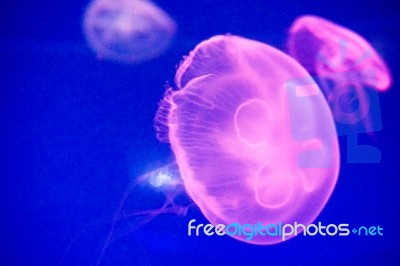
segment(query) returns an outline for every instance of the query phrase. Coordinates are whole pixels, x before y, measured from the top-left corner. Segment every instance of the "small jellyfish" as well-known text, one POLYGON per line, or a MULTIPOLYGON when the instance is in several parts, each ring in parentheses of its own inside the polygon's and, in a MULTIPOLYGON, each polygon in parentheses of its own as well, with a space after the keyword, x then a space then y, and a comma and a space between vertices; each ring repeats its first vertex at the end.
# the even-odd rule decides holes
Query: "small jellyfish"
POLYGON ((300 63, 313 75, 335 79, 342 78, 336 82, 351 80, 356 80, 363 85, 374 88, 379 91, 384 91, 388 89, 392 83, 390 72, 383 60, 375 50, 363 37, 352 31, 327 20, 316 16, 307 15, 296 19, 290 28, 287 43, 287 47, 288 53, 300 63), (339 73, 343 75, 336 75, 339 73))
MULTIPOLYGON (((238 223, 243 224, 297 223, 309 224, 317 217, 331 195, 337 180, 339 168, 339 149, 333 120, 328 106, 318 86, 303 67, 290 57, 269 45, 236 36, 227 35, 214 37, 199 44, 184 60, 178 69, 175 78, 176 89, 169 88, 160 104, 155 120, 155 126, 160 140, 170 142, 187 192, 210 222, 216 224, 238 223)), ((264 245, 282 242, 281 238, 265 235, 258 235, 248 242, 242 234, 233 237, 248 243, 264 245)))
POLYGON ((88 258, 89 264, 99 265, 103 264, 103 260, 107 255, 108 249, 118 241, 133 233, 153 220, 160 215, 170 214, 180 216, 185 216, 187 212, 194 204, 184 191, 183 185, 176 162, 171 162, 160 167, 156 167, 136 177, 131 181, 122 195, 116 210, 111 219, 100 219, 83 226, 72 238, 65 249, 63 254, 59 261, 59 265, 70 265, 72 260, 74 264, 88 264, 87 261, 78 263, 74 257, 75 252, 83 252, 78 249, 82 246, 86 247, 91 246, 85 252, 91 251, 92 257, 88 258), (96 238, 96 244, 92 244, 96 238))
POLYGON ((307 15, 296 19, 289 31, 287 42, 287 52, 295 59, 318 80, 330 106, 336 122, 339 135, 348 135, 348 162, 380 162, 380 152, 375 147, 364 145, 357 145, 357 133, 369 133, 379 131, 382 127, 381 122, 378 97, 377 92, 385 91, 390 88, 392 81, 390 72, 384 61, 370 44, 358 34, 352 31, 320 17, 307 15))
POLYGON ((129 63, 139 63, 156 57, 162 54, 169 46, 176 32, 176 24, 164 11, 148 0, 94 0, 88 7, 85 14, 83 25, 85 36, 91 48, 97 53, 98 57, 114 61, 129 63))

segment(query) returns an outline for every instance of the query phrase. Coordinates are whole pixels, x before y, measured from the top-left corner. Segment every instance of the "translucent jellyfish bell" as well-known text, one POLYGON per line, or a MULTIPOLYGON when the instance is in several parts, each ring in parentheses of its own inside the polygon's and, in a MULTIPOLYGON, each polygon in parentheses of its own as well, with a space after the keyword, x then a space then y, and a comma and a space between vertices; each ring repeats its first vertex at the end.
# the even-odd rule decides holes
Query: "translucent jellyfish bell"
MULTIPOLYGON (((216 36, 199 44, 184 60, 178 69, 175 78, 176 89, 168 88, 164 99, 160 104, 155 123, 159 139, 170 142, 187 192, 212 224, 227 224, 237 222, 243 224, 298 223, 309 224, 314 220, 325 205, 331 194, 337 181, 339 166, 339 149, 333 121, 329 108, 321 92, 315 82, 299 64, 290 57, 276 49, 265 44, 236 36, 216 36)), ((236 239, 254 244, 273 244, 283 241, 278 237, 256 235, 251 241, 247 241, 243 235, 235 235, 236 239)))
POLYGON ((307 15, 296 19, 290 28, 287 43, 287 52, 310 72, 319 82, 327 99, 335 119, 339 135, 348 135, 347 146, 347 162, 362 163, 379 163, 381 159, 380 151, 373 146, 357 144, 357 133, 372 133, 382 129, 378 93, 389 89, 392 83, 391 74, 384 61, 375 50, 363 37, 352 31, 320 17, 307 15))
MULTIPOLYGON (((290 29, 287 44, 288 53, 307 69, 311 74, 315 74, 319 76, 330 77, 334 79, 356 79, 360 84, 374 88, 379 91, 387 90, 391 85, 392 81, 390 72, 383 60, 375 50, 363 37, 352 31, 327 20, 316 16, 306 15, 308 16, 302 16, 295 20, 290 29), (348 73, 350 76, 341 75, 337 75, 337 73, 348 73)), ((340 80, 335 81, 340 82, 340 80)))
POLYGON ((83 26, 86 38, 91 48, 96 52, 99 57, 114 61, 129 63, 139 63, 156 57, 162 54, 169 46, 176 32, 176 24, 164 11, 148 0, 94 0, 88 7, 85 14, 83 26))

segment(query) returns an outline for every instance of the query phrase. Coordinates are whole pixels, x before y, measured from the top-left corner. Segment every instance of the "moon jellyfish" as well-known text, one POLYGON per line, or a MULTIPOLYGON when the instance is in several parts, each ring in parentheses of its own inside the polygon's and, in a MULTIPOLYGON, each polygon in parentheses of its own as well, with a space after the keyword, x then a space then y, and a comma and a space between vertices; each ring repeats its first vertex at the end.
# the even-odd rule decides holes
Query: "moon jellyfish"
POLYGON ((176 24, 164 11, 148 0, 94 0, 88 7, 84 19, 83 27, 86 38, 91 48, 96 52, 99 57, 114 61, 129 63, 139 63, 156 57, 162 54, 168 47, 171 42, 176 31, 176 24))
MULTIPOLYGON (((77 264, 77 259, 73 256, 77 253, 82 254, 82 246, 85 253, 88 253, 88 258, 78 264, 93 264, 96 259, 95 265, 100 265, 106 257, 107 253, 111 246, 115 246, 117 241, 121 240, 133 233, 153 220, 160 215, 170 214, 180 216, 185 216, 188 210, 193 204, 191 200, 184 191, 183 184, 176 163, 170 163, 159 167, 155 168, 133 179, 126 188, 120 200, 112 218, 100 219, 84 226, 80 231, 76 233, 67 246, 62 257, 59 262, 59 265, 64 265, 77 264)), ((140 247, 140 242, 136 244, 140 247)))
POLYGON ((392 81, 390 72, 383 60, 375 50, 363 37, 352 31, 322 18, 314 16, 302 16, 296 20, 290 28, 287 43, 287 52, 307 69, 311 74, 316 76, 324 92, 336 121, 339 135, 348 135, 348 162, 380 162, 380 152, 375 147, 364 145, 357 145, 357 133, 369 133, 381 130, 382 126, 380 114, 378 92, 385 91, 390 88, 392 81))
MULTIPOLYGON (((317 217, 331 195, 337 180, 339 168, 339 151, 335 128, 329 108, 318 86, 303 67, 290 57, 269 45, 236 36, 214 36, 199 44, 182 62, 175 76, 175 88, 169 88, 160 104, 155 123, 159 139, 170 142, 187 192, 212 224, 238 223, 243 224, 297 223, 309 224, 317 217)), ((282 238, 265 235, 257 235, 249 242, 241 235, 234 235, 238 240, 261 245, 280 243, 282 238)))
POLYGON ((327 20, 316 16, 307 15, 296 19, 289 31, 289 36, 287 42, 288 53, 306 68, 310 73, 329 78, 356 79, 363 85, 372 87, 379 91, 385 91, 391 86, 391 78, 390 73, 385 63, 375 50, 363 37, 352 31, 327 20), (339 72, 343 74, 342 76, 335 75, 339 72))

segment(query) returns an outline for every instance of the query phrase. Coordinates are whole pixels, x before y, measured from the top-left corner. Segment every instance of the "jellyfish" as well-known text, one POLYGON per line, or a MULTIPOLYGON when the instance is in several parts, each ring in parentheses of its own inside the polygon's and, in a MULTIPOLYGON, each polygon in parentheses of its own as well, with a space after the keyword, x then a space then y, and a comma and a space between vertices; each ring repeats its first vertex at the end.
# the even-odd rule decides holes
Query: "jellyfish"
MULTIPOLYGON (((173 161, 157 167, 155 163, 149 164, 147 171, 135 177, 130 181, 122 195, 114 214, 111 218, 102 218, 85 225, 77 232, 73 236, 66 247, 62 256, 59 261, 59 265, 70 265, 72 260, 77 265, 76 259, 74 256, 76 252, 81 253, 80 247, 85 247, 85 252, 90 253, 88 260, 90 264, 101 265, 106 257, 108 250, 120 240, 132 234, 155 219, 160 215, 173 215, 182 217, 186 216, 187 212, 194 204, 184 191, 182 180, 176 163, 173 161)), ((86 261, 79 264, 89 264, 86 261)))
POLYGON ((162 54, 169 46, 176 32, 176 24, 164 11, 148 0, 94 0, 88 7, 85 14, 83 24, 84 32, 89 46, 97 53, 98 57, 114 61, 126 63, 139 63, 156 57, 162 54))
POLYGON ((336 122, 339 135, 346 135, 348 140, 347 144, 348 162, 366 162, 375 163, 380 162, 380 151, 375 147, 368 145, 357 145, 357 133, 370 133, 382 130, 378 93, 388 90, 392 83, 391 74, 384 61, 370 44, 363 37, 352 31, 320 17, 308 15, 297 18, 290 28, 287 43, 287 52, 295 59, 318 80, 330 106, 336 122))
MULTIPOLYGON (((158 139, 169 142, 176 158, 186 191, 209 221, 214 225, 234 223, 246 224, 299 223, 310 224, 319 214, 327 202, 337 182, 339 167, 339 148, 334 123, 327 103, 318 86, 305 69, 289 56, 267 44, 232 35, 219 35, 202 42, 185 58, 177 70, 175 78, 175 88, 168 88, 157 112, 155 123, 158 139)), ((283 242, 281 238, 265 235, 257 235, 250 242, 242 235, 234 235, 235 239, 254 244, 267 245, 283 242)))

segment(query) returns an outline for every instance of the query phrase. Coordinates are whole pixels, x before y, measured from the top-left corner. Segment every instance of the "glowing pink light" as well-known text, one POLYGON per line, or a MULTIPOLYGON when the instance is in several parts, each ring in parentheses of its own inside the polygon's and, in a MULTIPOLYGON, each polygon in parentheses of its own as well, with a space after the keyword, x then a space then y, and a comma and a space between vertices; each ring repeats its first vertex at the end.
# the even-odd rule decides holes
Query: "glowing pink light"
POLYGON ((287 41, 287 49, 288 53, 307 69, 310 73, 317 76, 319 80, 332 110, 335 120, 340 123, 354 125, 362 121, 366 132, 374 132, 373 125, 369 114, 371 107, 370 98, 365 89, 370 88, 380 91, 384 91, 390 88, 392 81, 390 72, 385 63, 375 50, 363 37, 352 31, 320 17, 307 15, 296 19, 289 31, 289 35, 287 41))
POLYGON ((289 31, 289 36, 287 42, 287 47, 288 53, 307 69, 311 74, 334 79, 337 83, 351 80, 360 84, 374 88, 379 91, 386 91, 391 85, 392 81, 390 72, 383 60, 375 50, 363 37, 352 31, 327 20, 316 16, 307 15, 296 19, 289 31), (337 73, 347 73, 350 75, 337 75, 337 73))
MULTIPOLYGON (((333 190, 337 180, 339 165, 339 150, 333 120, 328 106, 318 87, 306 71, 290 57, 276 49, 262 43, 235 36, 216 36, 199 44, 182 63, 178 69, 175 78, 176 90, 169 88, 164 99, 161 103, 155 120, 159 140, 169 141, 176 158, 187 192, 199 207, 208 220, 214 224, 227 224, 235 222, 253 224, 261 222, 265 225, 271 223, 298 223, 309 224, 314 220, 325 205, 333 190)), ((280 237, 256 236, 248 243, 257 244, 274 244, 282 241, 280 237)), ((235 235, 238 240, 245 241, 245 236, 235 235)))
POLYGON ((148 0, 94 0, 88 7, 84 19, 84 32, 87 40, 91 48, 96 52, 99 57, 114 61, 129 63, 139 63, 156 57, 162 54, 169 46, 176 32, 176 24, 166 13, 157 6, 148 0))

